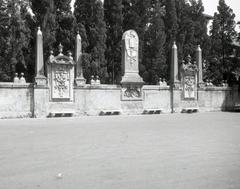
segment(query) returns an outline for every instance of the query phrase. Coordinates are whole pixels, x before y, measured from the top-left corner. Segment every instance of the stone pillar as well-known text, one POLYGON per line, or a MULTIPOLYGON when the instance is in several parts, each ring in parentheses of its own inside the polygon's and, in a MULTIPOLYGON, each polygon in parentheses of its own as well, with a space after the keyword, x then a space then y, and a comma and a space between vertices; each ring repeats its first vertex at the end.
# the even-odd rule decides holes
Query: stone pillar
POLYGON ((204 88, 203 76, 203 72, 202 57, 202 51, 200 47, 200 46, 199 44, 196 50, 196 59, 198 70, 197 81, 198 79, 198 87, 202 88, 203 86, 204 88))
POLYGON ((133 30, 128 30, 123 34, 122 43, 122 65, 123 75, 121 83, 123 84, 126 83, 143 83, 143 81, 139 74, 139 39, 137 33, 133 30))
POLYGON ((174 43, 172 47, 171 58, 171 79, 172 87, 175 88, 179 88, 180 84, 179 80, 178 65, 178 54, 177 50, 178 52, 175 40, 174 43))
POLYGON ((35 67, 36 71, 35 81, 36 85, 46 85, 46 81, 47 82, 45 75, 44 77, 44 68, 43 51, 43 40, 42 33, 40 29, 40 27, 38 27, 37 35, 36 40, 36 63, 35 67))
POLYGON ((86 84, 86 80, 83 76, 82 61, 82 48, 81 37, 78 31, 76 38, 76 42, 75 46, 76 50, 75 54, 76 70, 76 75, 75 82, 77 86, 84 86, 86 84))
POLYGON ((36 42, 36 63, 35 68, 36 74, 35 78, 34 95, 34 101, 32 109, 33 109, 33 116, 39 118, 48 116, 47 115, 48 100, 49 98, 47 84, 47 80, 45 76, 44 75, 44 68, 43 49, 43 42, 42 33, 40 29, 40 27, 38 27, 36 42))

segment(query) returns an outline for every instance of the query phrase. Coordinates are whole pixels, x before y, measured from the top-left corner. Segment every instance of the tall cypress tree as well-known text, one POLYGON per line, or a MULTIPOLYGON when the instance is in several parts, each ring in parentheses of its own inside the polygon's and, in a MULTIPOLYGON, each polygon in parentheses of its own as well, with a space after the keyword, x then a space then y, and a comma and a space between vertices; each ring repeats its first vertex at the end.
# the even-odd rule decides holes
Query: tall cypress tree
MULTIPOLYGON (((32 2, 32 8, 34 15, 35 13, 36 27, 39 26, 40 26, 42 30, 43 34, 43 38, 44 56, 45 61, 49 55, 49 51, 50 49, 54 49, 56 40, 56 30, 58 26, 57 27, 56 14, 56 7, 54 1, 55 0, 41 0, 43 1, 35 0, 31 0, 32 2)), ((36 35, 35 33, 32 35, 36 35)))
POLYGON ((76 33, 76 21, 74 16, 71 10, 71 5, 70 7, 71 0, 54 0, 56 12, 56 19, 57 23, 56 34, 56 40, 55 47, 59 45, 60 42, 64 47, 64 50, 74 52, 74 41, 76 33))
POLYGON ((108 71, 110 76, 109 78, 112 84, 113 83, 119 83, 121 79, 121 39, 123 32, 122 26, 123 22, 122 5, 122 0, 105 0, 104 2, 105 18, 107 31, 107 35, 106 44, 107 48, 106 53, 105 52, 108 67, 108 71))
POLYGON ((211 75, 210 74, 211 79, 213 79, 215 83, 219 83, 222 79, 226 80, 230 78, 231 73, 233 70, 233 66, 232 68, 231 63, 228 58, 232 53, 232 45, 233 40, 236 36, 235 25, 235 20, 234 22, 235 15, 230 7, 226 5, 225 1, 223 0, 219 0, 218 11, 218 13, 215 13, 210 33, 211 45, 211 55, 209 58, 209 69, 213 71, 210 73, 216 73, 211 75))
POLYGON ((85 55, 83 63, 85 68, 85 77, 90 80, 91 75, 99 75, 102 82, 106 84, 108 78, 106 60, 105 61, 106 39, 106 24, 104 20, 104 14, 103 3, 99 0, 91 0, 87 1, 83 0, 77 0, 75 3, 75 9, 74 14, 77 20, 78 25, 84 26, 86 32, 87 40, 88 44, 85 51, 85 55))
POLYGON ((9 20, 7 2, 4 0, 0 0, 0 34, 1 32, 0 39, 0 76, 0 81, 9 81, 11 75, 9 74, 11 69, 10 69, 9 65, 6 65, 7 59, 6 60, 7 45, 6 47, 7 42, 7 38, 9 33, 8 30, 8 22, 9 20))
POLYGON ((27 64, 26 57, 29 52, 30 31, 28 26, 25 20, 26 20, 28 3, 18 0, 13 0, 11 1, 3 1, 1 5, 7 6, 7 9, 2 9, 2 13, 4 17, 0 17, 3 23, 5 28, 2 28, 3 34, 5 35, 4 38, 5 45, 3 47, 4 51, 1 52, 4 53, 4 64, 3 68, 5 72, 3 80, 10 81, 13 77, 15 72, 23 72, 27 73, 27 64))
POLYGON ((143 63, 144 67, 141 71, 145 82, 151 84, 155 84, 159 81, 159 77, 164 78, 168 78, 165 51, 165 45, 166 39, 165 28, 164 19, 163 21, 165 10, 163 5, 160 1, 156 0, 157 1, 152 1, 152 8, 150 14, 149 26, 148 27, 145 34, 144 48, 144 52, 143 63))

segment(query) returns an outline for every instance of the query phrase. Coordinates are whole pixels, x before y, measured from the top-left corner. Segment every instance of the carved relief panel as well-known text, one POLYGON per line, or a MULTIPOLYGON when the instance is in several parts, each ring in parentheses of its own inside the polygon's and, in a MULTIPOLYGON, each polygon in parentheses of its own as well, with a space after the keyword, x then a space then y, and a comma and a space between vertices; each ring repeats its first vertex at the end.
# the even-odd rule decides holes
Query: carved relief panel
POLYGON ((182 77, 183 91, 183 95, 184 99, 188 99, 192 100, 197 99, 197 75, 198 69, 196 64, 191 63, 191 57, 189 56, 188 55, 186 64, 184 63, 183 62, 182 69, 182 77))
POLYGON ((143 100, 143 93, 142 86, 137 86, 129 85, 124 87, 123 86, 121 93, 122 93, 121 96, 122 96, 121 100, 124 101, 139 101, 143 100))
POLYGON ((196 79, 194 75, 187 75, 185 76, 184 77, 184 98, 187 99, 194 99, 196 97, 195 95, 196 87, 195 89, 196 83, 195 81, 196 79))
POLYGON ((72 101, 73 99, 73 94, 74 74, 74 62, 71 57, 65 56, 63 54, 59 54, 59 55, 55 57, 51 55, 48 62, 48 75, 50 92, 51 96, 50 97, 52 101, 72 101))
POLYGON ((56 99, 61 98, 66 99, 70 99, 71 97, 70 84, 71 86, 70 75, 70 69, 65 66, 55 66, 53 69, 52 87, 52 98, 56 99))

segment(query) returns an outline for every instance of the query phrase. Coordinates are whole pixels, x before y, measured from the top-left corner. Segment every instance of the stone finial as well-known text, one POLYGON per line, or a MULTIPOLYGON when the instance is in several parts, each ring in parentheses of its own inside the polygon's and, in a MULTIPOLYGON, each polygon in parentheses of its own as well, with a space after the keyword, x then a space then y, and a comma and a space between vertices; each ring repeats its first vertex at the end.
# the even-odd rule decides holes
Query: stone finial
POLYGON ((72 60, 73 60, 72 53, 70 50, 68 53, 68 57, 72 60))
POLYGON ((41 29, 42 28, 38 27, 37 35, 42 35, 41 29))
POLYGON ((173 44, 172 48, 175 49, 177 49, 176 42, 175 40, 173 43, 173 44))
POLYGON ((91 85, 95 84, 94 76, 92 74, 90 83, 91 85))
POLYGON ((15 73, 14 76, 14 83, 19 83, 18 73, 15 73))
POLYGON ((189 53, 188 56, 186 58, 187 64, 191 64, 191 61, 192 59, 189 53))
POLYGON ((63 50, 63 47, 61 43, 60 43, 58 47, 59 49, 59 55, 64 55, 62 54, 63 50))
POLYGON ((26 83, 26 81, 24 77, 24 73, 21 73, 20 82, 21 83, 26 83))
POLYGON ((54 59, 54 54, 53 50, 50 50, 49 54, 50 52, 49 60, 50 64, 54 59))
POLYGON ((96 79, 96 84, 100 85, 101 84, 99 76, 97 74, 96 79))

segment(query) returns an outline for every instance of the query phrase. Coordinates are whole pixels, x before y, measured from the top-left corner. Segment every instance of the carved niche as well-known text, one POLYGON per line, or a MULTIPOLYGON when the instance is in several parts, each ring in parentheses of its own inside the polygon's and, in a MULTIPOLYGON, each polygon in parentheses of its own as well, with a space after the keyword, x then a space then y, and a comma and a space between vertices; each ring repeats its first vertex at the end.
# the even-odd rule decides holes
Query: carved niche
POLYGON ((58 101, 56 100, 63 101, 69 101, 73 100, 73 94, 74 74, 74 64, 75 64, 71 56, 66 56, 60 53, 58 56, 54 57, 51 52, 51 54, 48 63, 48 74, 50 89, 51 99, 54 101, 58 101))

